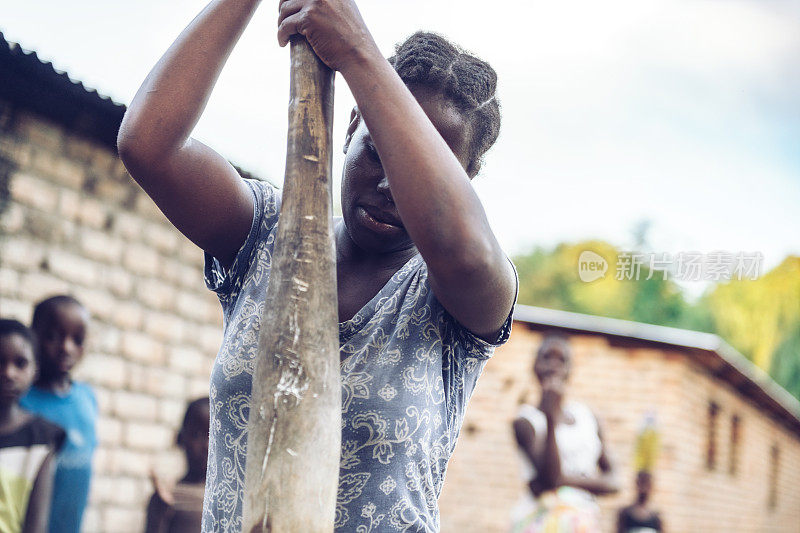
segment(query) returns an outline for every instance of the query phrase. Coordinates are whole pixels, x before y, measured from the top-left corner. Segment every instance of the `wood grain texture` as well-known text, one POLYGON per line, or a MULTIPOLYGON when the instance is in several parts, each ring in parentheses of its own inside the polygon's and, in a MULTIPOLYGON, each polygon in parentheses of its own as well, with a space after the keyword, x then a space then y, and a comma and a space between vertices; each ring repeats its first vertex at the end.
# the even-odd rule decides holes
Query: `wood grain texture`
POLYGON ((318 59, 304 38, 296 36, 291 41, 291 94, 285 183, 254 373, 249 421, 243 532, 332 532, 338 481, 341 433, 341 403, 335 254, 332 225, 331 180, 333 101, 333 72, 318 59))

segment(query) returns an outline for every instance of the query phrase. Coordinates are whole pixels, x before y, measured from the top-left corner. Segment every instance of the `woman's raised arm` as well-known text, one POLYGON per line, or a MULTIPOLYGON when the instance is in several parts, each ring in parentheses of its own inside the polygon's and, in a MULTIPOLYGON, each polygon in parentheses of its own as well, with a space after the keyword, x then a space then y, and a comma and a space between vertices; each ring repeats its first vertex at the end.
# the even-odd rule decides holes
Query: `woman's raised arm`
POLYGON ((118 137, 119 154, 129 172, 173 224, 187 237, 227 266, 232 260, 249 231, 253 215, 252 198, 237 171, 221 155, 189 136, 204 109, 216 81, 231 51, 259 4, 261 0, 213 0, 185 29, 153 68, 142 84, 123 118, 118 137))

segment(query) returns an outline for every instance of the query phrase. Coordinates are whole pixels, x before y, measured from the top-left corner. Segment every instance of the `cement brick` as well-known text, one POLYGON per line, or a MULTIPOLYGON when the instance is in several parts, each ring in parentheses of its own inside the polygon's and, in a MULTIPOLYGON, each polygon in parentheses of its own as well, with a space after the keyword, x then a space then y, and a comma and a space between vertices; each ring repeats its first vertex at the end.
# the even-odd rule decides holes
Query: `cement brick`
POLYGON ((32 168, 39 174, 45 176, 58 183, 72 189, 79 190, 83 185, 86 175, 84 166, 78 162, 63 157, 58 153, 46 150, 37 150, 33 153, 32 168))
POLYGON ((135 187, 139 187, 138 186, 129 174, 126 168, 120 159, 116 158, 114 162, 110 171, 110 175, 113 179, 124 183, 128 183, 135 187))
POLYGON ((65 220, 54 213, 35 210, 29 210, 26 215, 24 224, 26 233, 29 238, 46 242, 51 245, 71 245, 76 235, 76 228, 74 223, 69 220, 65 220))
POLYGON ((174 286, 179 286, 181 282, 182 269, 184 268, 182 263, 176 259, 168 257, 163 257, 161 263, 161 279, 166 282, 174 286))
POLYGON ((124 243, 118 239, 111 236, 106 232, 88 229, 84 229, 81 233, 79 239, 81 250, 84 256, 93 261, 97 261, 107 263, 116 263, 120 261, 122 254, 124 243))
POLYGON ((0 299, 0 314, 5 318, 10 318, 15 319, 27 324, 29 322, 32 315, 33 304, 28 301, 22 301, 11 299, 4 297, 0 299))
POLYGON ((123 255, 123 265, 135 273, 143 276, 156 277, 159 271, 159 256, 152 248, 136 243, 126 246, 123 255))
POLYGON ((116 297, 126 299, 132 296, 134 284, 134 276, 126 270, 117 266, 107 266, 100 271, 100 284, 107 289, 116 297))
POLYGON ((81 209, 81 193, 65 188, 60 190, 59 195, 59 200, 58 211, 66 220, 77 220, 81 209))
POLYGON ((169 350, 169 367, 176 369, 181 370, 191 376, 206 375, 209 373, 209 369, 211 365, 211 358, 198 350, 184 346, 174 347, 169 350))
POLYGON ((145 393, 161 399, 170 398, 182 399, 186 396, 187 384, 187 378, 173 369, 160 366, 155 367, 139 365, 131 365, 127 385, 130 390, 145 393))
POLYGON ((147 479, 152 468, 152 458, 149 454, 138 451, 121 448, 117 450, 114 455, 114 460, 117 471, 121 474, 131 476, 133 481, 140 482, 147 479))
POLYGON ((117 477, 112 477, 108 475, 99 475, 95 474, 91 482, 89 499, 91 503, 96 505, 110 502, 112 497, 111 495, 116 489, 116 483, 117 477))
POLYGON ((37 272, 31 272, 21 274, 20 290, 20 294, 24 294, 29 301, 35 302, 57 294, 71 293, 71 285, 65 281, 50 274, 45 274, 37 272))
POLYGON ((173 428, 179 428, 182 422, 185 413, 187 401, 166 398, 159 400, 159 422, 162 422, 173 428))
POLYGON ((111 416, 112 400, 112 394, 110 390, 101 386, 94 386, 93 388, 98 405, 102 420, 104 416, 111 416))
POLYGON ((202 251, 198 249, 196 260, 192 264, 184 265, 181 272, 180 281, 182 286, 192 291, 196 291, 199 288, 204 288, 205 286, 201 257, 202 259, 202 251))
POLYGON ((124 204, 131 193, 131 189, 130 185, 109 179, 107 176, 97 177, 94 187, 93 193, 96 197, 114 204, 124 204))
POLYGON ((180 235, 177 229, 170 224, 160 224, 150 223, 145 227, 144 236, 145 242, 166 255, 171 255, 177 249, 180 235))
POLYGON ((9 136, 0 136, 0 153, 5 158, 15 164, 17 168, 24 168, 29 167, 32 159, 33 146, 24 142, 19 142, 16 138, 9 136))
POLYGON ((102 531, 102 523, 100 509, 90 507, 85 510, 82 520, 81 526, 82 530, 88 533, 93 533, 102 531))
POLYGON ((81 200, 80 206, 80 210, 78 214, 78 221, 82 224, 91 228, 105 230, 109 224, 110 216, 108 205, 93 198, 84 196, 81 200))
POLYGON ((199 329, 199 346, 203 353, 210 354, 216 354, 219 350, 222 340, 222 334, 221 319, 220 324, 212 326, 204 326, 199 329))
POLYGON ((17 116, 15 122, 15 128, 17 133, 22 139, 40 147, 55 152, 59 152, 63 149, 64 137, 62 129, 54 124, 40 119, 31 114, 23 113, 17 116))
POLYGON ((113 320, 114 309, 116 301, 109 293, 103 290, 76 286, 73 290, 74 295, 82 302, 89 311, 93 318, 102 320, 109 323, 113 320))
POLYGON ((59 189, 52 184, 31 174, 22 172, 18 172, 12 175, 10 186, 10 194, 12 199, 19 202, 24 205, 45 211, 52 212, 56 209, 58 202, 59 189))
MULTIPOLYGON (((145 510, 143 502, 137 501, 138 507, 114 506, 106 506, 101 510, 102 516, 103 524, 110 526, 115 533, 139 533, 143 528, 145 510)), ((141 499, 140 493, 137 489, 137 500, 141 499)), ((133 503, 128 500, 130 506, 133 503)))
POLYGON ((154 421, 158 419, 157 400, 150 395, 119 390, 114 392, 112 396, 113 412, 118 418, 125 420, 135 420, 154 421))
POLYGON ((123 441, 125 445, 133 449, 142 450, 159 451, 169 447, 172 443, 174 438, 173 431, 165 425, 139 422, 127 422, 124 426, 124 437, 123 441))
POLYGON ((135 196, 134 207, 135 212, 152 221, 160 223, 164 223, 166 219, 153 201, 143 192, 135 196))
POLYGON ((130 301, 118 300, 112 311, 111 323, 123 330, 135 330, 140 328, 143 321, 144 314, 144 310, 138 302, 134 301, 130 301))
POLYGON ((179 291, 176 302, 176 310, 180 315, 197 321, 202 323, 207 322, 214 321, 219 314, 218 307, 207 299, 199 296, 197 294, 186 291, 179 291))
POLYGON ((122 443, 123 426, 120 420, 106 416, 101 416, 97 422, 97 429, 98 439, 101 444, 107 446, 116 446, 122 443))
POLYGON ((175 309, 176 301, 176 292, 172 285, 157 279, 149 278, 151 279, 141 279, 136 282, 135 289, 135 293, 140 302, 154 310, 163 311, 171 311, 175 309))
POLYGON ((144 331, 159 340, 165 342, 179 342, 183 337, 183 328, 184 324, 182 320, 174 315, 152 311, 145 315, 144 331))
POLYGON ((9 267, 16 267, 26 271, 37 270, 45 257, 46 249, 42 243, 33 241, 24 237, 8 237, 0 241, 0 248, 3 265, 9 267))
POLYGON ((135 361, 148 364, 161 364, 164 359, 164 349, 162 345, 154 340, 148 335, 137 332, 129 331, 122 334, 121 343, 121 350, 123 355, 135 361))
POLYGON ((3 295, 8 298, 18 298, 18 290, 20 281, 20 277, 18 272, 9 268, 0 267, 0 287, 2 287, 3 295))
POLYGON ((94 171, 103 174, 112 174, 117 160, 116 154, 107 148, 87 139, 70 136, 66 140, 64 152, 67 157, 85 164, 94 171))
POLYGON ((207 375, 202 378, 194 378, 189 380, 188 392, 190 398, 198 398, 202 397, 209 396, 210 387, 210 383, 207 375))
POLYGON ((86 286, 91 286, 98 282, 98 267, 96 263, 79 255, 64 251, 60 249, 51 249, 47 255, 47 261, 49 266, 49 270, 55 275, 69 282, 86 286))
POLYGON ((24 222, 24 211, 20 205, 12 202, 0 216, 0 235, 8 235, 17 233, 23 228, 24 222))
POLYGON ((125 361, 118 357, 99 353, 89 353, 79 366, 76 372, 76 378, 107 387, 111 389, 117 389, 123 387, 127 380, 127 371, 125 361))

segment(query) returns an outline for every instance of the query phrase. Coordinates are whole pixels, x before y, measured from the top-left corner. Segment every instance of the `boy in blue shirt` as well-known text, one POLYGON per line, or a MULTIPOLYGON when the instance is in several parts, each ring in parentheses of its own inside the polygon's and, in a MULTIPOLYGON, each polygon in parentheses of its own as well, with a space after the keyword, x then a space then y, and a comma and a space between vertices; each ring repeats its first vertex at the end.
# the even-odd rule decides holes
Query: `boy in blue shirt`
POLYGON ((98 411, 97 402, 93 391, 87 384, 73 381, 70 373, 84 356, 84 343, 88 326, 89 314, 85 307, 72 296, 60 295, 44 300, 35 306, 31 327, 37 338, 37 358, 40 372, 36 382, 20 403, 23 407, 63 427, 68 436, 57 461, 49 526, 50 533, 77 533, 80 529, 81 519, 87 503, 92 470, 92 458, 97 442, 95 428, 98 411))

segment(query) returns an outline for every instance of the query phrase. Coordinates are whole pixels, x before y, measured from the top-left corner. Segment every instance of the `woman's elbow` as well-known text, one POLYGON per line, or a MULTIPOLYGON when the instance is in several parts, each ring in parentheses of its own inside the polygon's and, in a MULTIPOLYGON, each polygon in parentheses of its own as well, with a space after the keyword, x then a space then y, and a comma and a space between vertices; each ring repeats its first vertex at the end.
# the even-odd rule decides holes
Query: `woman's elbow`
POLYGON ((137 133, 136 125, 131 123, 132 121, 129 117, 129 113, 126 113, 120 126, 117 136, 117 151, 121 161, 130 170, 132 166, 136 166, 137 161, 144 159, 144 151, 140 137, 137 133))

